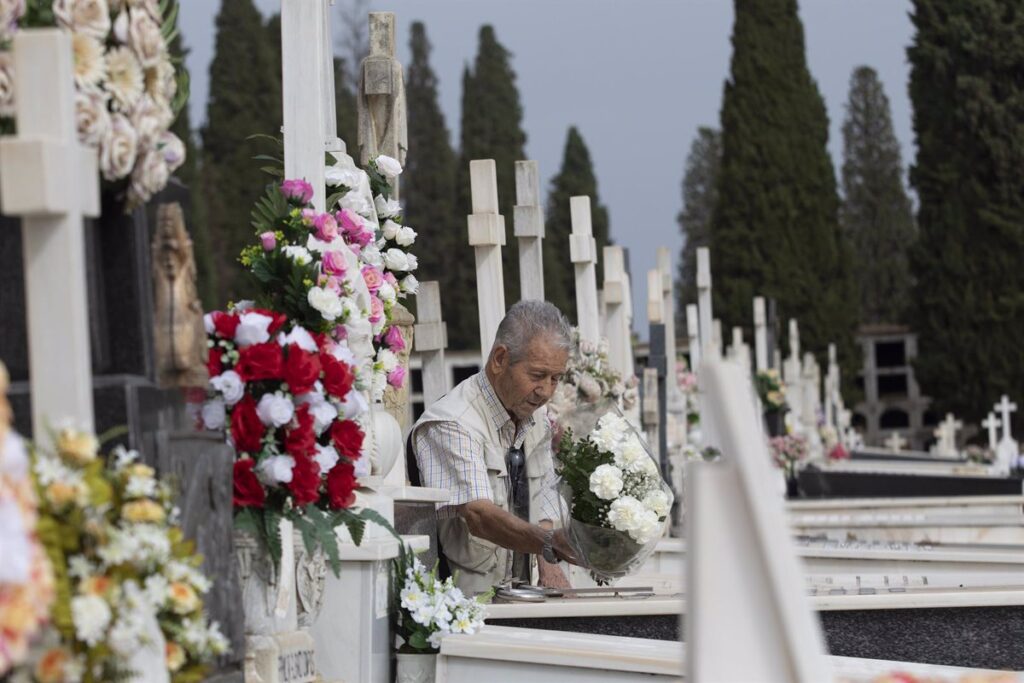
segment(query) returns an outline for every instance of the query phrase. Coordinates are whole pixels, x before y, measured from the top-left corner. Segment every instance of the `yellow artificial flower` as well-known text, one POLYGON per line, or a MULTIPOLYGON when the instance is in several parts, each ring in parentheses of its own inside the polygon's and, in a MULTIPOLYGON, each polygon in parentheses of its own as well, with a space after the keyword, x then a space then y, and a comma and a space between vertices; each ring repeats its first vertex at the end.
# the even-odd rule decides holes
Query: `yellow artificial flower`
POLYGON ((38 683, 63 683, 65 676, 65 669, 70 659, 70 654, 63 648, 57 647, 49 650, 39 660, 35 668, 35 676, 38 683))
POLYGON ((81 492, 79 487, 63 481, 55 481, 46 487, 44 494, 47 501, 56 509, 61 509, 75 501, 79 500, 81 492))
POLYGON ((193 588, 187 583, 177 581, 170 584, 168 591, 172 605, 172 609, 175 613, 183 615, 191 613, 201 606, 199 597, 193 588))
POLYGON ((186 658, 186 654, 184 648, 172 641, 168 641, 165 646, 166 665, 170 672, 176 672, 184 665, 186 658))
POLYGON ((58 433, 56 443, 57 449, 61 456, 75 464, 84 465, 96 459, 99 447, 99 443, 95 435, 85 432, 80 432, 71 428, 65 428, 58 433))
POLYGON ((151 467, 145 464, 137 463, 127 468, 127 473, 129 477, 137 477, 147 479, 153 478, 155 475, 155 470, 151 467))
POLYGON ((164 521, 166 514, 164 508, 160 505, 150 500, 143 499, 125 503, 122 507, 121 513, 123 518, 131 522, 160 522, 164 521))
POLYGON ((113 582, 109 577, 101 575, 94 575, 87 578, 79 584, 79 592, 85 595, 93 595, 105 597, 114 586, 113 582))

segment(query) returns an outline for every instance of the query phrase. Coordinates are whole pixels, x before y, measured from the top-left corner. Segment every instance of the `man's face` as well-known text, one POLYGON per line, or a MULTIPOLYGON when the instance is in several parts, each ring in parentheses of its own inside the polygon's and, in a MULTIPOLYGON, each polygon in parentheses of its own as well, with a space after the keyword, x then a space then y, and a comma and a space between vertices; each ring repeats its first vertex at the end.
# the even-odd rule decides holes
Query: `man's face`
POLYGON ((523 357, 513 364, 508 349, 503 346, 497 346, 492 354, 488 368, 491 381, 498 396, 505 408, 517 420, 526 419, 550 400, 565 371, 569 352, 559 348, 547 337, 540 337, 531 341, 523 357))

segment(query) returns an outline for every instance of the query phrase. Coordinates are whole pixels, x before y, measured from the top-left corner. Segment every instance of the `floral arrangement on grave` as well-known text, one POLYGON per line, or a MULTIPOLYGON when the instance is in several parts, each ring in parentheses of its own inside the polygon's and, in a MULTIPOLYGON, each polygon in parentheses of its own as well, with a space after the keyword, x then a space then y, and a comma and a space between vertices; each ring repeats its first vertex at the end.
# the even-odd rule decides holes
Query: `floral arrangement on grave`
POLYGON ((56 26, 70 31, 73 54, 77 134, 81 143, 98 149, 101 175, 124 193, 126 210, 133 210, 165 187, 171 174, 185 161, 185 144, 169 129, 188 98, 188 73, 180 68, 181 60, 169 54, 169 44, 176 34, 177 0, 12 0, 0 4, 0 129, 13 130, 14 101, 12 39, 19 28, 56 26))
POLYGON ((989 448, 974 444, 966 446, 965 453, 968 462, 986 465, 992 464, 995 459, 995 453, 989 448))
POLYGON ((622 411, 631 409, 638 401, 638 380, 634 375, 625 379, 609 364, 607 341, 603 339, 597 344, 581 339, 578 328, 573 328, 573 344, 562 380, 548 404, 548 418, 552 424, 556 445, 561 436, 560 416, 573 413, 579 405, 595 405, 601 402, 615 402, 622 411))
POLYGON ((203 595, 211 589, 211 581, 198 569, 201 560, 176 524, 177 512, 170 487, 155 476, 154 469, 138 461, 138 453, 115 447, 106 464, 98 453, 99 441, 94 435, 65 428, 54 435, 55 453, 36 448, 33 455, 32 471, 41 505, 38 530, 55 573, 57 598, 51 612, 51 629, 14 679, 41 683, 97 683, 131 679, 147 667, 164 667, 174 683, 192 683, 202 680, 209 660, 227 651, 227 642, 215 622, 210 622, 203 611, 203 595))
POLYGON ((493 594, 492 590, 474 597, 466 597, 450 577, 442 581, 437 578, 437 566, 429 572, 409 548, 403 548, 392 564, 395 591, 393 612, 397 635, 403 640, 398 652, 409 653, 435 653, 439 650, 441 637, 450 634, 474 634, 484 626, 485 606, 493 594))
POLYGON ((564 500, 562 523, 576 552, 596 580, 603 582, 626 575, 641 564, 654 549, 656 542, 664 533, 673 501, 671 489, 662 479, 657 465, 647 446, 612 403, 608 403, 593 410, 581 409, 571 417, 559 444, 556 456, 559 492, 564 500))
POLYGON ((825 451, 827 455, 827 459, 832 461, 849 459, 850 455, 839 439, 838 432, 835 427, 822 421, 819 425, 818 430, 825 451))
POLYGON ((808 458, 809 454, 808 442, 804 436, 784 435, 770 438, 768 441, 769 451, 774 464, 784 472, 787 479, 795 479, 797 466, 808 458))
POLYGON ((755 386, 763 409, 766 413, 782 411, 785 407, 785 386, 776 369, 769 368, 757 371, 755 378, 755 386))
POLYGON ((697 375, 690 370, 688 362, 685 357, 680 356, 677 360, 676 371, 676 377, 677 385, 684 396, 686 400, 686 413, 687 425, 692 426, 698 424, 700 420, 699 405, 697 399, 698 392, 697 375))

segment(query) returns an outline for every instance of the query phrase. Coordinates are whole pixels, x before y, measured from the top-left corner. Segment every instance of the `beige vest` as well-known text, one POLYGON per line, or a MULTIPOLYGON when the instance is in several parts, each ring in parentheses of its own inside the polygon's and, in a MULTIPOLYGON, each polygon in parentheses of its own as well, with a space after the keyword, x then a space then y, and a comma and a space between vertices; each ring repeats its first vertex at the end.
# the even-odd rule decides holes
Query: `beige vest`
MULTIPOLYGON (((478 438, 484 445, 483 457, 492 492, 493 502, 503 510, 509 510, 508 479, 505 461, 507 449, 501 446, 497 427, 491 417, 488 404, 480 389, 477 374, 464 381, 428 408, 413 427, 411 442, 415 444, 415 432, 426 424, 440 422, 455 422, 478 438)), ((458 586, 467 594, 482 592, 506 580, 511 568, 512 552, 471 534, 462 517, 438 519, 439 540, 453 573, 458 575, 458 586)), ((553 468, 546 409, 542 407, 534 415, 535 425, 528 431, 523 444, 531 497, 530 522, 538 523, 540 487, 553 468)), ((417 460, 421 472, 426 469, 418 453, 417 460)))

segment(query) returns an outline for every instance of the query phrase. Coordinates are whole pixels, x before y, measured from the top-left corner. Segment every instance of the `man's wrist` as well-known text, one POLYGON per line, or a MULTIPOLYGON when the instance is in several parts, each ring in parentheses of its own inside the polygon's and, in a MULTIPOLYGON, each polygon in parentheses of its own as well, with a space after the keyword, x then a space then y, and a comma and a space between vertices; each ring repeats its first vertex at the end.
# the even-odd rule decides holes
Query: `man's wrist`
POLYGON ((543 529, 543 543, 541 557, 547 562, 553 564, 557 563, 558 559, 552 546, 554 533, 551 529, 543 529))

